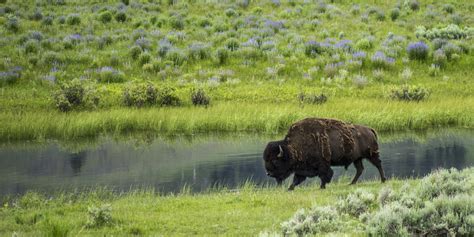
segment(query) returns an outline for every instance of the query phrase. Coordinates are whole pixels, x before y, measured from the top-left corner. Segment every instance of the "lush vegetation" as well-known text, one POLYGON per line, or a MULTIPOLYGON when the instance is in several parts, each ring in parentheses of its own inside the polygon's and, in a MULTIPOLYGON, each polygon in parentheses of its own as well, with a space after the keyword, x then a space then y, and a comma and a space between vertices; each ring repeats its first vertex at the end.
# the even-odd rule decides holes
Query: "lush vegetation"
POLYGON ((106 190, 59 194, 46 196, 38 193, 30 193, 16 198, 4 199, 0 212, 0 234, 5 235, 13 233, 29 235, 63 236, 68 235, 136 234, 191 235, 254 235, 269 236, 288 234, 304 235, 308 234, 341 233, 360 235, 371 233, 375 235, 403 235, 414 234, 441 235, 452 234, 469 236, 473 234, 473 211, 474 169, 466 169, 462 171, 446 170, 437 171, 423 179, 407 180, 391 180, 382 185, 377 181, 360 183, 348 187, 349 177, 329 186, 324 190, 319 189, 318 185, 304 185, 289 193, 285 188, 267 187, 257 187, 249 183, 236 190, 211 190, 207 193, 191 194, 185 190, 174 196, 156 194, 151 190, 134 192, 120 195, 106 190))
POLYGON ((369 125, 381 130, 420 129, 443 126, 474 127, 474 83, 471 79, 473 62, 473 3, 466 1, 449 2, 408 0, 377 3, 370 1, 345 2, 341 1, 198 1, 112 1, 44 0, 14 1, 0 1, 0 121, 0 140, 93 137, 100 133, 119 133, 144 130, 168 133, 194 133, 220 131, 282 132, 295 120, 309 116, 332 117, 369 125))

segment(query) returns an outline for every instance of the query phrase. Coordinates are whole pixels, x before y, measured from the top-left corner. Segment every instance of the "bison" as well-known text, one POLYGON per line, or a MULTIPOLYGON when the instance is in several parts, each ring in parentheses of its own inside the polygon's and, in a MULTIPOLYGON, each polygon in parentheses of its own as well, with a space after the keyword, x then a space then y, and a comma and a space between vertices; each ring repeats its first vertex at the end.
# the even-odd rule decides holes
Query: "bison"
POLYGON ((331 181, 333 174, 332 166, 343 166, 347 169, 348 166, 353 163, 357 171, 351 183, 355 184, 364 169, 362 159, 367 159, 378 169, 382 182, 386 181, 379 157, 377 138, 376 132, 371 128, 359 125, 354 125, 333 119, 311 118, 307 118, 293 124, 283 140, 269 142, 264 151, 263 157, 264 161, 264 165, 268 176, 275 178, 279 185, 294 172, 294 179, 288 190, 292 190, 308 177, 312 177, 319 176, 321 180, 320 188, 324 189, 326 184, 331 181))

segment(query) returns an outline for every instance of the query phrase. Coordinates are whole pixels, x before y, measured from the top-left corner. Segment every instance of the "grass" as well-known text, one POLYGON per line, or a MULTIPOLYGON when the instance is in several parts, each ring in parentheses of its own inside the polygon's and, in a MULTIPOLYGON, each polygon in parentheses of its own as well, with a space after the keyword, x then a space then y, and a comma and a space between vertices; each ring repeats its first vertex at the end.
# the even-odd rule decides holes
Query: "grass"
POLYGON ((304 234, 332 234, 358 236, 383 234, 424 233, 436 234, 447 233, 471 235, 474 231, 470 225, 469 218, 472 214, 473 168, 468 168, 459 171, 455 169, 434 171, 424 178, 402 180, 392 179, 383 184, 378 181, 361 182, 355 185, 348 185, 350 177, 343 177, 322 191, 316 183, 302 185, 291 192, 284 187, 276 187, 272 185, 256 186, 250 182, 243 183, 238 189, 212 189, 206 192, 193 194, 185 187, 179 194, 169 195, 161 195, 151 190, 137 190, 126 193, 116 193, 106 189, 99 189, 87 191, 66 192, 46 195, 30 192, 20 197, 4 198, 0 210, 0 235, 10 235, 14 233, 21 235, 73 236, 78 235, 142 235, 187 236, 191 235, 206 236, 249 236, 275 234, 286 232, 304 234), (336 216, 333 221, 341 224, 322 222, 318 218, 327 218, 325 213, 317 212, 327 207, 332 208, 336 216), (330 228, 318 228, 319 223, 330 228), (314 218, 304 216, 317 214, 314 218), (302 215, 300 209, 305 209, 302 215))
POLYGON ((474 82, 471 78, 471 66, 473 62, 472 37, 449 41, 456 56, 447 60, 435 75, 429 75, 429 68, 433 62, 434 43, 427 39, 416 38, 414 31, 418 25, 430 28, 447 26, 454 15, 462 20, 456 23, 463 29, 472 25, 471 3, 467 1, 452 3, 456 13, 446 13, 441 2, 422 2, 419 10, 413 11, 406 6, 397 6, 398 1, 386 1, 382 4, 366 0, 357 1, 356 5, 338 1, 325 5, 296 1, 292 3, 284 1, 278 6, 269 1, 252 2, 248 7, 232 2, 209 3, 205 1, 169 3, 152 1, 131 2, 129 6, 113 1, 67 1, 63 4, 50 4, 46 1, 29 1, 21 2, 8 1, 1 6, 0 70, 2 77, 18 76, 12 83, 0 84, 0 140, 47 139, 74 139, 80 137, 94 137, 102 133, 120 134, 126 132, 152 131, 166 134, 179 133, 189 134, 198 133, 245 131, 256 133, 281 133, 295 120, 308 116, 331 117, 371 126, 382 131, 421 129, 450 126, 473 127, 472 114, 474 82), (126 108, 122 102, 123 87, 132 82, 154 83, 157 88, 173 86, 184 105, 176 108, 161 108, 154 106, 141 109, 126 108), (75 78, 81 78, 85 84, 95 86, 100 96, 99 108, 87 110, 80 109, 67 113, 58 113, 51 96, 60 83, 70 81, 75 78), (430 91, 429 98, 417 103, 407 103, 390 100, 391 90, 402 85, 417 85, 430 91), (320 42, 332 42, 333 47, 342 40, 350 40, 351 49, 331 49, 314 57, 305 54, 305 44, 313 40, 320 42), (426 61, 409 60, 406 48, 408 44, 422 40, 430 47, 426 61), (395 58, 394 65, 373 76, 376 65, 369 60, 376 51, 383 51, 395 58), (313 105, 298 106, 297 95, 302 92, 328 95, 328 103, 319 106, 313 105), (212 100, 209 109, 191 107, 190 95, 194 88, 203 88, 212 100), (131 56, 129 49, 140 44, 151 57, 151 63, 143 65, 131 56), (230 40, 239 43, 239 48, 231 52, 226 63, 220 64, 216 55, 230 40), (120 83, 107 83, 99 81, 103 67, 120 73, 120 83), (373 13, 383 11, 387 17, 393 7, 401 8, 398 20, 377 20, 373 13), (354 68, 349 65, 355 51, 364 51, 367 56, 362 65, 354 68), (173 50, 185 58, 171 58, 160 51, 163 41, 169 41, 173 50), (251 38, 275 45, 273 49, 267 50, 262 47, 245 46, 251 38), (61 18, 80 11, 78 24, 61 23, 61 18), (341 63, 345 65, 329 73, 325 68, 329 65, 341 63), (37 40, 37 50, 27 51, 26 41, 33 45, 37 40), (123 23, 115 19, 117 13, 125 13, 126 19, 123 23), (370 41, 372 46, 366 48, 356 43, 362 40, 370 41), (112 19, 108 24, 101 18, 110 12, 112 19), (40 15, 52 18, 52 23, 45 24, 40 15), (9 27, 16 21, 11 18, 18 19, 18 30, 9 27), (194 51, 193 45, 205 45, 200 51, 194 51), (19 75, 11 72, 17 66, 21 67, 19 75), (175 24, 181 18, 184 27, 175 24), (184 60, 183 64, 172 64, 177 60, 184 60), (201 10, 206 8, 209 14, 203 15, 201 10), (458 52, 455 45, 466 49, 458 52), (359 83, 353 78, 364 78, 359 83), (411 71, 407 77, 403 71, 411 71))
POLYGON ((237 104, 227 102, 217 103, 213 106, 208 108, 191 107, 181 108, 150 108, 140 109, 114 108, 97 111, 72 112, 66 114, 54 111, 23 112, 19 114, 13 111, 0 114, 0 120, 5 121, 0 128, 0 136, 2 140, 24 140, 52 138, 63 139, 71 139, 89 137, 96 137, 102 134, 122 134, 134 131, 142 131, 155 132, 166 134, 192 134, 214 132, 244 132, 276 134, 286 131, 290 124, 305 117, 332 117, 355 123, 368 125, 380 131, 413 130, 420 130, 441 127, 474 127, 474 98, 463 99, 462 105, 455 97, 442 100, 432 100, 421 103, 410 103, 387 100, 363 99, 342 99, 331 101, 323 105, 309 105, 301 107, 296 104, 283 103, 278 105, 271 103, 260 103, 251 105, 237 104))
POLYGON ((29 193, 2 207, 0 213, 0 234, 7 235, 16 232, 21 235, 48 235, 52 230, 67 232, 71 235, 132 234, 137 232, 144 235, 157 234, 166 236, 173 235, 238 235, 243 236, 256 235, 265 230, 273 231, 279 229, 279 223, 288 219, 300 208, 307 208, 316 205, 328 205, 340 196, 344 196, 358 188, 362 188, 369 191, 376 191, 385 186, 397 189, 405 183, 417 183, 417 180, 391 180, 383 185, 378 182, 364 182, 354 186, 349 186, 345 183, 330 184, 326 190, 321 190, 315 185, 309 185, 298 188, 293 192, 288 192, 285 188, 267 187, 256 187, 249 183, 236 190, 212 190, 207 193, 197 194, 191 194, 185 191, 180 194, 163 196, 156 194, 151 191, 136 191, 119 195, 104 191, 93 191, 82 193, 67 193, 59 194, 51 198, 47 198, 37 193, 29 193), (99 206, 106 203, 112 206, 111 214, 113 219, 112 224, 96 229, 85 228, 88 216, 86 211, 91 205, 99 206))

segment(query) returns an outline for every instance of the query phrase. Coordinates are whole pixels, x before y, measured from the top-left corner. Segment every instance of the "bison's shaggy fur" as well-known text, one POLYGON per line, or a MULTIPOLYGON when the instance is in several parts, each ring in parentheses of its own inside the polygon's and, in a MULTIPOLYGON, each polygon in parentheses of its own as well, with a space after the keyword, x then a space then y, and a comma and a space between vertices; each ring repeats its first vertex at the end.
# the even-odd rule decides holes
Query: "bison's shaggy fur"
POLYGON ((307 118, 292 125, 284 139, 280 141, 270 142, 267 146, 264 152, 264 161, 267 174, 275 178, 279 184, 285 179, 293 173, 295 173, 293 182, 289 189, 291 190, 297 185, 309 177, 319 176, 321 180, 321 187, 324 188, 326 183, 331 181, 333 174, 331 166, 344 166, 346 169, 352 162, 356 166, 357 172, 351 184, 356 183, 363 170, 362 159, 366 158, 378 168, 382 181, 385 181, 378 150, 377 136, 374 130, 364 126, 349 124, 338 120, 330 119, 307 118))

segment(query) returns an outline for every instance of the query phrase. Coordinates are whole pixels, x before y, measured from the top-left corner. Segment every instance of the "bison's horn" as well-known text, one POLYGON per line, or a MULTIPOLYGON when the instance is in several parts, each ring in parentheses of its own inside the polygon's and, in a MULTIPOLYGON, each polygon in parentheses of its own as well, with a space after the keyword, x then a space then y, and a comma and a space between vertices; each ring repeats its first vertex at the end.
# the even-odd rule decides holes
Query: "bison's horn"
POLYGON ((277 156, 278 158, 282 158, 284 153, 282 148, 279 144, 279 149, 280 151, 278 155, 277 156))

